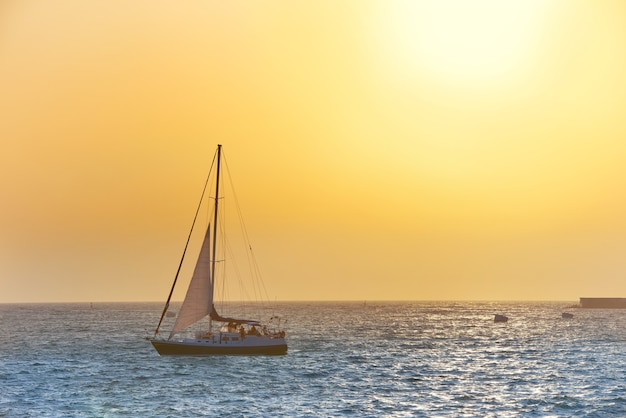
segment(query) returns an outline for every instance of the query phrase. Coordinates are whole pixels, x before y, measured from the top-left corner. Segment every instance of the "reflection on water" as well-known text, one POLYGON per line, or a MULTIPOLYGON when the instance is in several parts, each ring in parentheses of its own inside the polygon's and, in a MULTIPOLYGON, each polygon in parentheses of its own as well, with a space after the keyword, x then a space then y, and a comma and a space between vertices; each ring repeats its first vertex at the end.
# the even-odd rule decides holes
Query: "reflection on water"
POLYGON ((225 357, 193 358, 159 357, 149 343, 142 339, 153 329, 162 309, 162 304, 92 304, 24 305, 0 305, 0 416, 149 416, 157 414, 168 416, 224 415, 229 416, 382 416, 626 416, 626 310, 588 310, 567 308, 572 303, 497 303, 435 302, 389 303, 278 303, 275 313, 290 319, 286 325, 289 355, 277 357, 225 357), (494 313, 507 314, 508 323, 494 323, 494 313), (561 317, 565 311, 575 314, 570 320, 561 317))

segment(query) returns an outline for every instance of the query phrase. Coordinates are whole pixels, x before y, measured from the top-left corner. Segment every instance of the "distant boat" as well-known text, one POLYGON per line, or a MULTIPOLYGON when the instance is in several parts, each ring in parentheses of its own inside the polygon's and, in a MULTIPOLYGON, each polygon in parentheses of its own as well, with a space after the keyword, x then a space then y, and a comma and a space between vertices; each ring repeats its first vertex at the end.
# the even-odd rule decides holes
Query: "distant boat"
POLYGON ((506 316, 498 314, 495 314, 494 318, 494 322, 499 323, 503 322, 507 322, 509 318, 506 316))
POLYGON ((562 318, 566 319, 570 319, 574 317, 575 316, 571 313, 564 312, 563 314, 562 312, 562 318))
MULTIPOLYGON (((217 240, 218 230, 222 231, 225 227, 217 228, 219 204, 221 198, 220 191, 221 146, 219 144, 213 161, 216 161, 215 190, 213 209, 213 229, 208 225, 198 259, 185 298, 169 336, 165 338, 159 337, 159 329, 166 314, 185 255, 186 246, 172 287, 153 337, 149 339, 160 355, 194 355, 198 356, 221 355, 285 355, 288 349, 285 339, 285 334, 278 321, 278 328, 271 330, 267 326, 256 320, 224 317, 219 314, 214 304, 217 255, 216 250, 218 243, 229 243, 222 235, 217 240), (208 325, 204 331, 197 331, 194 338, 179 336, 182 330, 208 317, 208 325), (216 322, 218 327, 213 329, 216 322)), ((200 206, 198 206, 189 237, 191 237, 200 206)))
POLYGON ((166 312, 166 317, 176 317, 176 312, 172 311, 167 310, 169 311, 166 312))

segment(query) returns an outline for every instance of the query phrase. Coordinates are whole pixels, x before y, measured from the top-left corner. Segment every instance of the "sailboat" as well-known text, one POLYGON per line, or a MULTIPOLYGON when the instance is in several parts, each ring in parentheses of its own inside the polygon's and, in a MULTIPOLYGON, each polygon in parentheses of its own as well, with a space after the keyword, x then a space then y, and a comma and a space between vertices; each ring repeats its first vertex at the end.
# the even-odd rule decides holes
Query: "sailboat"
POLYGON ((280 328, 281 322, 273 323, 278 317, 272 316, 271 323, 265 324, 257 320, 222 316, 216 309, 216 265, 224 261, 217 258, 218 235, 224 228, 218 227, 220 203, 220 175, 222 155, 221 145, 218 145, 214 160, 217 167, 215 177, 215 193, 213 205, 213 227, 210 222, 206 230, 195 268, 182 305, 179 310, 172 328, 167 338, 160 336, 159 331, 168 310, 172 296, 192 235, 209 180, 207 180, 177 272, 159 322, 152 337, 148 338, 160 355, 188 355, 199 356, 222 355, 283 355, 287 353, 287 345, 285 339, 285 332, 280 328), (203 327, 190 336, 188 328, 195 324, 203 327))

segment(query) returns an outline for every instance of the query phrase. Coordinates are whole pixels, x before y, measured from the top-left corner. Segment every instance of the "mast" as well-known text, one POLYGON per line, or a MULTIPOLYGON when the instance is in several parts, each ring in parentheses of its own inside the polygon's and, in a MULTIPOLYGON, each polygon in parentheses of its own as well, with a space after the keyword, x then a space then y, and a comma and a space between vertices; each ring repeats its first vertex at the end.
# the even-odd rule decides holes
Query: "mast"
MULTIPOLYGON (((219 192, 220 177, 221 159, 221 144, 218 144, 217 155, 217 161, 216 184, 215 196, 214 215, 214 221, 212 257, 211 274, 210 278, 211 286, 211 295, 214 291, 215 279, 216 251, 217 245, 216 245, 218 225, 218 214, 219 192)), ((208 308, 212 310, 212 306, 208 308)), ((212 305, 214 300, 211 300, 212 305)))

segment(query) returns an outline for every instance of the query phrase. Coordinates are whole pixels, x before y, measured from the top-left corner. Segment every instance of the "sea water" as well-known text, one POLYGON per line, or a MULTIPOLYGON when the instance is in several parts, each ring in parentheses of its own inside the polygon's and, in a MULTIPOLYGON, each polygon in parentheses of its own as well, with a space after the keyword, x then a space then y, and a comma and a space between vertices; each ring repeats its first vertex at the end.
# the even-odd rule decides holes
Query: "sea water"
POLYGON ((626 416, 626 310, 573 309, 568 303, 396 302, 325 303, 276 303, 275 313, 287 318, 286 328, 289 351, 285 356, 160 357, 145 338, 154 329, 163 306, 157 303, 14 304, 0 305, 0 416, 13 417, 96 417, 289 416, 344 416, 367 417, 394 416, 438 417, 586 417, 626 416), (508 323, 493 323, 494 313, 508 315, 508 323), (561 312, 573 312, 574 318, 562 319, 561 312))

